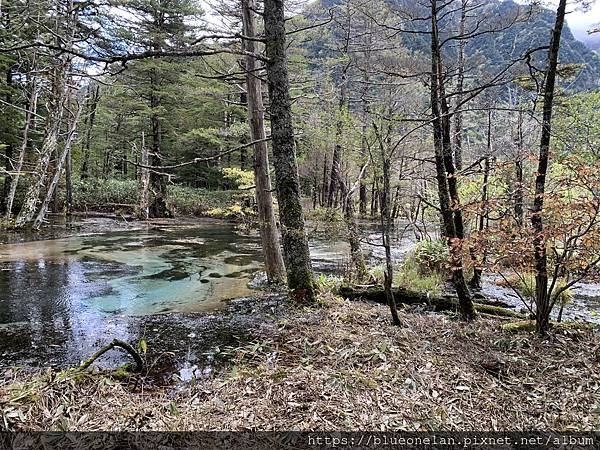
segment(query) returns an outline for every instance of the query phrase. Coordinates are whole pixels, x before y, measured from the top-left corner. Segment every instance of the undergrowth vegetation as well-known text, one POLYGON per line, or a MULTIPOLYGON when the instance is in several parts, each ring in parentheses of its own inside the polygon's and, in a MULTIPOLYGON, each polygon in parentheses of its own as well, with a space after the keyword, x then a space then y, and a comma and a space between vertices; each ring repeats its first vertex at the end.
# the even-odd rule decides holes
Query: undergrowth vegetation
MULTIPOLYGON (((448 268, 448 252, 447 248, 442 241, 436 241, 424 240, 417 243, 401 264, 396 267, 394 280, 394 284, 400 287, 418 291, 422 291, 434 294, 439 294, 443 293, 445 281, 449 277, 448 268)), ((371 275, 379 284, 383 283, 384 271, 384 266, 376 266, 369 271, 371 275)))
MULTIPOLYGON (((526 273, 524 274, 513 274, 505 277, 497 281, 498 285, 511 288, 517 291, 523 298, 529 302, 533 302, 536 294, 535 285, 535 273, 526 273)), ((564 289, 564 288, 567 283, 566 279, 557 279, 552 292, 557 292, 562 291, 559 295, 557 302, 563 306, 569 303, 573 297, 573 293, 570 288, 564 289)), ((552 284, 552 280, 550 280, 550 284, 552 284)))
MULTIPOLYGON (((168 186, 167 195, 167 204, 176 216, 201 216, 239 220, 251 218, 255 215, 253 207, 253 192, 249 190, 229 190, 215 191, 176 185, 168 186)), ((74 183, 72 208, 76 211, 124 211, 135 212, 139 201, 139 184, 134 180, 100 179, 89 179, 87 180, 78 180, 74 183)), ((64 196, 61 195, 58 199, 60 205, 64 205, 64 196)))
POLYGON ((466 424, 475 429, 485 429, 491 423, 499 429, 521 430, 544 429, 592 430, 597 428, 599 410, 600 376, 596 369, 598 360, 598 342, 595 330, 563 330, 551 340, 537 339, 529 333, 515 333, 504 329, 501 321, 483 318, 468 328, 444 315, 420 314, 398 311, 404 327, 395 327, 388 322, 386 306, 328 298, 325 307, 278 314, 252 339, 234 346, 222 345, 215 357, 221 364, 211 376, 198 378, 173 388, 150 389, 139 378, 120 380, 94 373, 50 372, 35 376, 15 371, 6 371, 0 381, 0 422, 9 430, 93 431, 102 430, 246 430, 250 428, 263 430, 366 429, 417 431, 462 430, 466 424), (528 380, 527 390, 523 388, 523 379, 528 380))

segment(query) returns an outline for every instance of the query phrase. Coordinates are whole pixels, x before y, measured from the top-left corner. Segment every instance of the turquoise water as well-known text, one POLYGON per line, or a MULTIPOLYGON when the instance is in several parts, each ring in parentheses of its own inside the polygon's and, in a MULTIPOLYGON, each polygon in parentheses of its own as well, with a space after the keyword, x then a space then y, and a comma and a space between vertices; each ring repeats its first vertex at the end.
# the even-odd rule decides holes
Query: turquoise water
POLYGON ((223 300, 244 296, 251 292, 247 286, 253 275, 260 267, 260 249, 254 237, 238 234, 230 224, 111 233, 103 235, 41 241, 0 246, 0 323, 6 324, 25 321, 47 309, 49 314, 56 316, 72 315, 78 311, 103 315, 142 315, 166 312, 193 312, 217 308, 223 300))
MULTIPOLYGON (((0 245, 0 367, 15 365, 36 366, 74 366, 115 337, 133 343, 145 338, 154 355, 171 354, 179 361, 198 362, 210 347, 228 342, 252 339, 249 335, 269 321, 270 314, 280 306, 277 298, 268 306, 262 298, 251 299, 257 293, 248 286, 263 266, 258 233, 240 233, 231 223, 176 225, 169 224, 140 229, 0 245), (239 299, 240 314, 229 311, 230 299, 239 299)), ((348 266, 348 246, 343 239, 311 230, 311 255, 317 272, 338 272, 348 266)), ((598 323, 599 285, 577 285, 573 301, 565 311, 565 318, 590 320, 598 323)), ((483 288, 486 295, 521 306, 514 295, 488 281, 483 288)), ((413 245, 412 238, 400 235, 395 239, 394 256, 400 262, 413 245)), ((376 226, 367 226, 364 231, 367 242, 377 242, 376 226)), ((102 364, 115 365, 122 357, 115 352, 103 358, 102 364)), ((381 249, 375 246, 371 251, 371 265, 381 263, 381 249)))
MULTIPOLYGON (((34 366, 45 365, 73 365, 93 353, 98 346, 114 338, 137 342, 140 338, 153 339, 153 345, 158 348, 170 339, 184 339, 201 325, 201 320, 181 320, 183 316, 198 312, 208 312, 225 308, 229 299, 247 296, 254 292, 247 286, 260 268, 262 258, 257 236, 239 233, 231 223, 189 226, 163 227, 13 244, 0 245, 0 365, 22 364, 34 366)), ((172 347, 186 347, 178 343, 172 347)))

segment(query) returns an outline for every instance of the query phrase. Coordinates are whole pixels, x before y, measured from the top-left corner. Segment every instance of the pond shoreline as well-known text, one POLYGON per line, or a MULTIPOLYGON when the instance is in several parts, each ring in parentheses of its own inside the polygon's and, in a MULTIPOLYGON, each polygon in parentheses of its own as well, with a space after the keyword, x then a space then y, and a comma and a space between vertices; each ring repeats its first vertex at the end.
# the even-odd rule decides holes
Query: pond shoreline
POLYGON ((211 372, 198 365, 189 381, 159 388, 148 378, 136 376, 124 380, 98 374, 82 375, 52 372, 28 374, 6 370, 0 385, 0 410, 9 430, 89 431, 107 429, 118 431, 162 430, 179 431, 260 429, 265 430, 367 429, 416 431, 461 430, 467 423, 471 428, 507 430, 547 429, 594 430, 599 422, 600 373, 598 369, 598 331, 568 331, 543 340, 530 333, 509 333, 502 330, 499 321, 483 318, 469 326, 447 315, 407 310, 400 310, 401 327, 392 326, 386 306, 324 296, 319 308, 299 309, 287 304, 272 317, 269 327, 248 341, 220 349, 217 366, 211 372))
POLYGON ((50 222, 38 231, 28 230, 22 230, 0 229, 0 244, 21 243, 53 239, 59 239, 121 231, 131 231, 147 229, 162 226, 198 226, 208 224, 221 224, 234 225, 239 223, 233 220, 222 218, 187 216, 172 218, 161 218, 144 221, 133 217, 121 217, 115 214, 96 212, 77 212, 71 214, 68 218, 61 214, 48 214, 50 222))

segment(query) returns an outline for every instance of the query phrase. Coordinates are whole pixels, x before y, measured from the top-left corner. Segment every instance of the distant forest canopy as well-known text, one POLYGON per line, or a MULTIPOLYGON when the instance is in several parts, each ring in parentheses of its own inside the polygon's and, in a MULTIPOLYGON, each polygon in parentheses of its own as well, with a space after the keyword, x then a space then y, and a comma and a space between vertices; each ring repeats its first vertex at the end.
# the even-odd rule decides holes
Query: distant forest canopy
MULTIPOLYGON (((483 31, 487 28, 497 27, 498 31, 475 36, 465 43, 465 56, 470 66, 477 67, 481 75, 492 73, 529 49, 546 45, 555 21, 555 11, 543 7, 517 3, 511 0, 487 0, 482 8, 477 11, 477 18, 473 18, 473 26, 483 31)), ((600 56, 575 37, 566 23, 561 40, 560 64, 565 65, 575 65, 577 74, 563 81, 563 87, 570 92, 578 92, 600 88, 600 56)), ((428 35, 419 33, 427 30, 429 26, 426 20, 410 21, 406 29, 409 33, 402 33, 401 45, 408 50, 421 54, 426 58, 430 50, 430 40, 428 35)), ((341 38, 321 29, 319 37, 315 37, 305 44, 309 57, 325 58, 330 57, 335 53, 335 42, 341 38)), ((389 10, 391 15, 400 11, 411 11, 412 17, 427 17, 427 8, 425 4, 409 0, 380 0, 389 10)), ((327 18, 329 9, 339 7, 345 0, 318 0, 306 7, 305 16, 311 20, 327 18)), ((461 11, 456 10, 453 14, 449 14, 442 22, 450 34, 457 29, 461 11)), ((446 50, 450 67, 456 66, 457 52, 457 45, 448 45, 446 50)), ((377 2, 363 2, 366 10, 376 11, 377 2)), ((542 65, 543 53, 534 58, 535 65, 540 69, 542 65)))
MULTIPOLYGON (((160 165, 178 164, 199 157, 211 157, 223 150, 249 142, 245 95, 239 55, 221 53, 202 57, 151 58, 111 64, 74 59, 79 72, 102 73, 92 78, 80 77, 81 93, 86 96, 80 127, 72 151, 74 179, 111 178, 135 180, 139 173, 137 166, 142 135, 146 145, 151 146, 153 129, 160 122, 160 165)), ((419 2, 399 0, 360 2, 349 20, 351 30, 345 30, 343 0, 325 0, 309 4, 289 22, 291 28, 310 28, 291 35, 288 47, 296 123, 299 129, 298 144, 302 182, 306 195, 314 189, 315 169, 310 165, 323 158, 322 152, 308 156, 319 144, 333 145, 332 135, 335 120, 317 116, 317 110, 326 115, 336 114, 334 85, 340 82, 341 59, 352 60, 347 82, 351 110, 360 109, 363 48, 355 41, 354 57, 345 56, 340 47, 344 31, 356 34, 350 39, 357 41, 361 26, 356 10, 377 11, 380 19, 388 22, 401 10, 416 17, 427 12, 417 7, 419 2), (332 22, 326 21, 332 9, 338 17, 332 22)), ((81 50, 99 60, 128 51, 167 50, 192 43, 211 26, 200 6, 189 0, 170 0, 163 5, 164 21, 159 26, 153 17, 151 0, 118 3, 115 8, 93 10, 78 19, 81 50)), ((476 79, 490 77, 531 48, 546 45, 554 19, 554 11, 515 4, 511 1, 488 1, 478 12, 472 23, 482 29, 498 27, 497 31, 482 34, 465 41, 466 88, 477 83, 476 79)), ((422 69, 424 75, 416 79, 411 92, 426 101, 427 61, 430 44, 426 20, 409 22, 406 32, 377 31, 390 49, 375 49, 379 65, 376 69, 391 76, 422 69)), ((248 171, 252 169, 252 149, 242 148, 237 152, 199 164, 190 164, 171 170, 171 182, 197 188, 225 190, 239 187, 235 177, 222 173, 225 166, 248 171)), ((600 81, 600 57, 575 39, 566 26, 561 45, 560 62, 565 69, 559 85, 566 92, 580 92, 596 89, 600 81)), ((15 65, 15 56, 4 53, 0 56, 1 69, 7 74, 0 82, 2 96, 22 108, 26 107, 27 64, 31 64, 32 51, 15 65)), ((515 78, 523 77, 522 83, 503 83, 486 91, 484 95, 489 101, 496 99, 514 103, 518 97, 536 97, 528 67, 521 61, 511 69, 515 78)), ((20 141, 25 117, 21 110, 2 106, 0 139, 11 152, 20 141)), ((11 36, 11 28, 19 27, 19 17, 10 17, 12 4, 17 11, 20 3, 13 0, 4 3, 3 13, 7 22, 2 40, 7 44, 35 39, 36 28, 33 23, 20 27, 19 35, 11 36)), ((456 70, 457 44, 444 46, 449 76, 456 70)), ((230 3, 221 8, 235 28, 240 26, 236 4, 230 3)), ((456 29, 457 12, 442 19, 442 37, 456 29)), ((545 52, 537 52, 530 62, 540 79, 545 52)), ((477 121, 467 121, 466 127, 472 129, 474 138, 481 135, 477 121)), ((42 129, 31 129, 30 140, 42 142, 42 129)), ((26 157, 24 169, 31 169, 32 160, 26 157)), ((345 124, 351 129, 361 125, 349 121, 345 124)), ((39 8, 44 9, 44 2, 36 2, 39 8)), ((375 93, 378 88, 372 85, 369 89, 375 93)))

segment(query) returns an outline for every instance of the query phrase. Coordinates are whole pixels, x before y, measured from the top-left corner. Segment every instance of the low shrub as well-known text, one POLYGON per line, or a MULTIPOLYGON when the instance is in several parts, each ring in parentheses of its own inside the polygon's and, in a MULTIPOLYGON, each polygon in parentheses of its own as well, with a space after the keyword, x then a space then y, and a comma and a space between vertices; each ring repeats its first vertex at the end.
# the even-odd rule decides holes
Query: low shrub
MULTIPOLYGON (((497 281, 496 284, 505 287, 510 287, 514 289, 525 299, 535 301, 536 291, 535 273, 525 273, 520 276, 516 274, 513 274, 497 281)), ((572 289, 568 288, 559 295, 558 302, 561 305, 566 305, 573 299, 573 294, 572 289)), ((567 282, 565 279, 557 279, 553 292, 556 292, 564 288, 567 282)), ((552 284, 552 279, 550 279, 548 284, 552 284)))
MULTIPOLYGON (((205 216, 218 218, 237 219, 247 220, 255 215, 253 207, 254 196, 252 190, 244 191, 235 190, 223 191, 211 191, 203 189, 174 185, 169 185, 167 191, 167 204, 174 214, 180 216, 205 216)), ((125 208, 136 209, 139 203, 139 186, 137 180, 101 179, 75 180, 73 188, 73 209, 83 211, 87 210, 110 211, 125 208)), ((60 204, 64 204, 64 189, 60 189, 58 199, 60 204)))
POLYGON ((449 253, 446 243, 442 240, 422 240, 416 244, 408 258, 414 260, 415 268, 423 274, 430 274, 435 272, 442 273, 447 273, 449 267, 448 266, 449 253))
MULTIPOLYGON (((139 188, 136 180, 103 179, 93 178, 82 180, 77 180, 73 182, 73 208, 76 210, 87 210, 91 209, 104 210, 110 210, 127 205, 134 207, 139 204, 139 188)), ((64 189, 58 190, 58 201, 62 204, 64 203, 65 195, 64 189)))
POLYGON ((443 293, 444 283, 444 276, 441 272, 434 270, 428 272, 424 272, 414 257, 409 256, 405 262, 400 266, 394 278, 394 283, 401 287, 418 291, 422 291, 437 295, 443 293))

